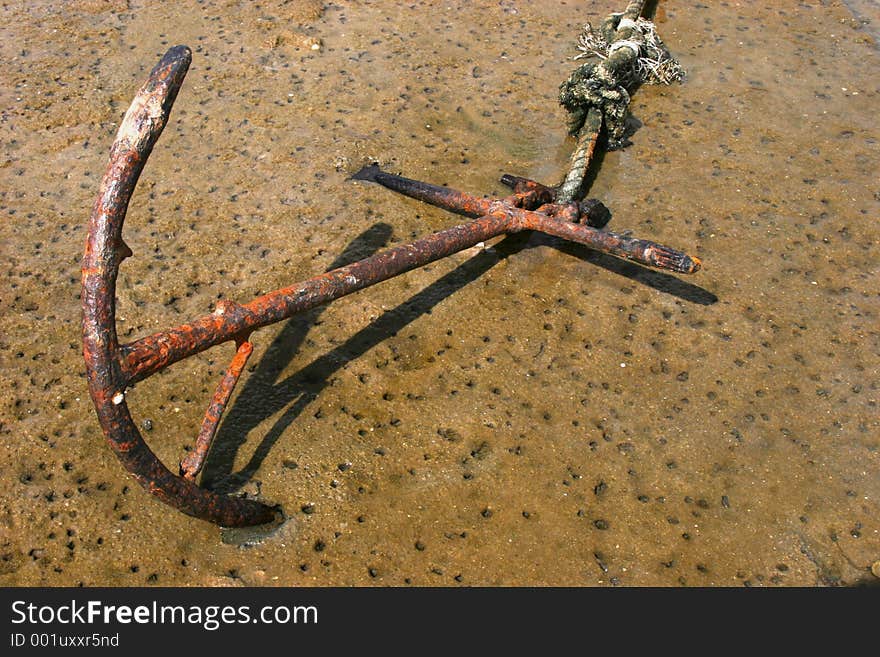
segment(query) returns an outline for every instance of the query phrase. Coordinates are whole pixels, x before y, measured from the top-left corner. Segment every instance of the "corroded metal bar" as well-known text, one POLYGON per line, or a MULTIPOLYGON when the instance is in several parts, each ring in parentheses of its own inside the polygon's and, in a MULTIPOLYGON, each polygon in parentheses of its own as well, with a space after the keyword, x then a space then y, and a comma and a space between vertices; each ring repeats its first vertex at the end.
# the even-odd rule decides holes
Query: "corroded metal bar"
POLYGON ((499 235, 515 231, 514 225, 505 213, 494 213, 461 225, 452 227, 411 243, 393 248, 360 261, 314 277, 303 282, 269 293, 243 305, 228 302, 219 306, 213 313, 182 326, 145 337, 120 348, 119 368, 122 376, 129 384, 143 379, 174 363, 243 334, 279 321, 447 256, 499 235))
POLYGON ((528 212, 523 215, 524 228, 535 230, 571 241, 578 242, 596 250, 653 267, 680 273, 693 274, 702 267, 700 259, 673 248, 648 240, 644 240, 594 228, 590 226, 557 220, 537 212, 528 212))
MULTIPOLYGON (((700 260, 674 248, 648 240, 638 239, 600 230, 578 222, 578 217, 591 205, 589 201, 582 203, 548 203, 541 206, 535 211, 501 204, 519 229, 535 230, 580 243, 593 249, 653 267, 688 274, 694 273, 701 268, 700 260)), ((453 204, 459 208, 476 207, 478 202, 486 201, 459 191, 443 188, 383 172, 380 179, 375 173, 376 166, 370 166, 372 178, 357 178, 375 180, 386 187, 416 198, 421 198, 432 204, 432 190, 443 189, 444 193, 440 206, 447 209, 453 204)), ((502 179, 504 183, 520 189, 548 189, 538 183, 506 174, 502 179)), ((496 213, 500 209, 497 201, 488 206, 496 213)))
POLYGON ((220 420, 233 391, 253 350, 253 345, 247 341, 243 341, 239 346, 223 378, 219 383, 202 423, 199 434, 196 440, 193 450, 180 462, 180 474, 187 479, 194 480, 202 468, 215 436, 220 420))
POLYGON ((377 164, 364 167, 351 177, 355 180, 374 182, 399 193, 455 213, 473 218, 481 217, 490 213, 495 199, 477 198, 471 195, 461 193, 453 189, 407 178, 382 171, 377 164))
MULTIPOLYGON (((551 203, 557 200, 557 195, 556 190, 530 179, 505 173, 500 177, 500 182, 511 188, 516 193, 534 192, 536 202, 542 204, 551 203)), ((534 208, 525 208, 529 210, 534 208)))
POLYGON ((118 366, 118 344, 115 320, 115 290, 119 264, 131 252, 122 240, 122 227, 130 198, 147 158, 164 127, 172 105, 191 60, 191 51, 182 45, 170 49, 153 70, 135 97, 120 126, 91 216, 82 267, 83 348, 90 394, 106 439, 122 463, 145 489, 168 504, 188 514, 226 526, 253 525, 267 523, 275 519, 275 509, 257 501, 218 495, 172 473, 159 460, 144 441, 129 412, 124 394, 126 384, 118 366))

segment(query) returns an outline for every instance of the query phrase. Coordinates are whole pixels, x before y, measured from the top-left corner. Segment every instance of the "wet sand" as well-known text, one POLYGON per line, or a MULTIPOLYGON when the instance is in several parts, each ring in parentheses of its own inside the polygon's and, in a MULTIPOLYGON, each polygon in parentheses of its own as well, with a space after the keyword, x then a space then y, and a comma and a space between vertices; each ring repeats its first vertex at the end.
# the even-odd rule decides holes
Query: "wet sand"
MULTIPOLYGON (((701 257, 705 269, 692 277, 669 276, 540 236, 509 237, 452 257, 254 334, 255 351, 206 467, 206 484, 282 504, 289 520, 268 536, 219 529, 171 510, 140 489, 106 447, 86 389, 80 343, 79 268, 88 216, 118 123, 144 76, 170 45, 188 44, 194 63, 132 202, 124 233, 136 256, 124 262, 118 285, 119 333, 127 341, 208 313, 222 297, 242 302, 349 260, 456 223, 455 216, 347 178, 370 159, 400 174, 483 194, 500 194, 505 171, 556 185, 571 153, 556 89, 570 71, 580 26, 621 8, 621 2, 547 2, 157 3, 89 2, 8 2, 1 11, 0 242, 6 267, 0 300, 0 585, 617 585, 630 586, 855 585, 877 583, 870 566, 880 560, 880 297, 877 13, 873 3, 658 3, 657 30, 688 72, 686 84, 638 89, 630 109, 641 125, 628 149, 605 154, 590 191, 614 212, 609 228, 673 245, 701 257)), ((152 448, 172 469, 197 435, 202 413, 234 349, 228 344, 176 365, 130 390, 126 399, 152 448)))

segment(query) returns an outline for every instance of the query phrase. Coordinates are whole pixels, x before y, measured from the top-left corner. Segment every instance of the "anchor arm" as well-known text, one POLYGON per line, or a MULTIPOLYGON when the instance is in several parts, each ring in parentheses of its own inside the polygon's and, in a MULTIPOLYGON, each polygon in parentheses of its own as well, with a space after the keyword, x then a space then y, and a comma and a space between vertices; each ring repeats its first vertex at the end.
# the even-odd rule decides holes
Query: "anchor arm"
POLYGON ((127 207, 139 176, 154 145, 164 127, 172 105, 191 61, 191 51, 183 45, 170 49, 152 71, 125 115, 111 150, 108 166, 90 218, 85 253, 82 263, 83 348, 90 394, 106 439, 124 466, 146 490, 184 513, 225 526, 258 525, 275 520, 275 509, 257 501, 218 495, 174 474, 163 465, 143 439, 129 412, 125 397, 127 381, 118 364, 119 349, 115 321, 115 290, 119 264, 131 252, 122 240, 122 229, 127 207))

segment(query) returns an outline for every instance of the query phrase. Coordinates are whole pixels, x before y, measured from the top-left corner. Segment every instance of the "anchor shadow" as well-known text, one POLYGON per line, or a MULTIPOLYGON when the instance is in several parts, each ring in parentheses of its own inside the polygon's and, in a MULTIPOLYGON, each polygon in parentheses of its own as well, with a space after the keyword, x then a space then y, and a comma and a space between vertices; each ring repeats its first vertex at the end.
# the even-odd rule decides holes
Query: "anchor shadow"
MULTIPOLYGON (((481 276, 501 260, 519 248, 518 239, 506 238, 494 246, 493 253, 481 252, 394 308, 389 310, 341 344, 283 380, 278 379, 304 341, 311 326, 317 322, 323 308, 316 308, 288 320, 242 388, 241 393, 227 413, 205 465, 201 484, 218 492, 231 493, 247 483, 285 431, 330 382, 334 373, 401 330, 419 317, 430 312, 438 303, 481 276), (285 408, 284 412, 263 437, 246 464, 239 471, 232 471, 235 458, 250 432, 266 419, 285 408)), ((378 224, 355 239, 329 269, 334 269, 364 258, 384 246, 391 234, 391 228, 386 224, 378 224)))
MULTIPOLYGON (((482 251, 405 301, 386 312, 342 343, 286 378, 278 379, 304 342, 311 327, 317 323, 324 307, 312 309, 288 320, 245 382, 219 429, 203 470, 202 486, 228 495, 238 490, 251 479, 282 435, 331 381, 334 373, 397 333, 418 318, 428 313, 443 300, 477 279, 506 258, 525 249, 548 246, 597 265, 609 271, 696 304, 708 305, 717 301, 717 297, 707 290, 669 275, 543 235, 525 233, 507 236, 495 244, 491 250, 482 251), (235 458, 251 432, 261 423, 284 408, 283 413, 262 438, 245 465, 240 470, 234 471, 235 458)), ((361 259, 379 250, 391 237, 391 227, 386 224, 377 224, 358 236, 334 262, 329 269, 337 268, 361 259)))

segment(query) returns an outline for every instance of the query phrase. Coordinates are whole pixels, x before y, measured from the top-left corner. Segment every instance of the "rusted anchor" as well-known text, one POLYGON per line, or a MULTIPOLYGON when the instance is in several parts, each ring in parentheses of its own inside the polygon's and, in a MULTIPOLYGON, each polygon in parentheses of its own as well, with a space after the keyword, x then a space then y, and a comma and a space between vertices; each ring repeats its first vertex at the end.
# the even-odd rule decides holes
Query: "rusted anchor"
POLYGON ((187 46, 172 47, 151 72, 126 113, 110 152, 109 161, 90 219, 86 246, 82 263, 83 347, 90 393, 105 437, 125 467, 147 491, 186 514, 228 527, 264 524, 276 520, 280 509, 255 500, 217 494, 195 484, 226 404, 252 350, 249 337, 254 330, 450 255, 497 236, 525 230, 537 230, 656 267, 692 274, 700 268, 699 260, 665 246, 598 230, 589 224, 602 224, 604 207, 596 201, 555 205, 555 190, 522 178, 507 175, 502 180, 513 188, 513 195, 503 200, 486 200, 388 174, 369 166, 354 177, 375 182, 475 219, 265 295, 243 305, 231 301, 219 302, 215 311, 190 323, 120 345, 115 322, 115 287, 121 261, 133 254, 121 237, 127 206, 144 165, 163 128, 192 58, 187 46), (180 465, 180 475, 172 473, 147 446, 129 412, 125 397, 127 388, 174 363, 227 341, 235 341, 238 349, 208 408, 195 447, 180 465))

